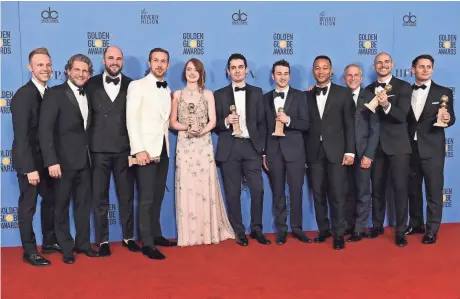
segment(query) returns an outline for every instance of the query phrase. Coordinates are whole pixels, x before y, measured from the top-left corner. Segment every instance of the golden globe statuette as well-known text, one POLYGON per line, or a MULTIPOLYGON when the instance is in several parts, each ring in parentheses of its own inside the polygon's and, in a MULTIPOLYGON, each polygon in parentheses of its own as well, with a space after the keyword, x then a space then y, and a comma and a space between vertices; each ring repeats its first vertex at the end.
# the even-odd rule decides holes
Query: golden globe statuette
MULTIPOLYGON (((243 133, 242 132, 240 128, 239 123, 234 123, 236 124, 232 124, 233 130, 233 134, 231 134, 235 136, 239 136, 243 133)), ((236 107, 235 105, 231 105, 230 108, 231 114, 236 115, 236 107)))
MULTIPOLYGON (((284 131, 284 125, 281 121, 277 120, 276 119, 275 132, 271 134, 273 135, 271 136, 281 136, 279 137, 285 136, 284 131)), ((282 107, 281 106, 278 110, 278 112, 284 112, 284 108, 282 107)))
MULTIPOLYGON (((379 103, 376 95, 369 103, 365 103, 364 105, 370 110, 374 113, 375 113, 375 109, 378 107, 379 103)), ((385 93, 387 93, 391 92, 392 88, 393 87, 389 84, 387 84, 384 88, 385 93)))
MULTIPOLYGON (((138 165, 139 164, 136 157, 128 156, 128 166, 130 167, 134 165, 138 165)), ((150 159, 151 163, 153 161, 155 163, 159 163, 160 161, 160 157, 155 157, 150 159)))
POLYGON ((198 132, 199 130, 199 128, 197 128, 197 122, 195 114, 196 112, 196 108, 194 104, 195 103, 189 103, 187 107, 189 115, 188 116, 188 124, 189 132, 198 132))
POLYGON ((438 109, 437 122, 432 126, 439 127, 447 127, 447 122, 446 124, 443 120, 442 122, 442 113, 447 111, 448 96, 444 95, 441 98, 441 102, 439 110, 438 109))

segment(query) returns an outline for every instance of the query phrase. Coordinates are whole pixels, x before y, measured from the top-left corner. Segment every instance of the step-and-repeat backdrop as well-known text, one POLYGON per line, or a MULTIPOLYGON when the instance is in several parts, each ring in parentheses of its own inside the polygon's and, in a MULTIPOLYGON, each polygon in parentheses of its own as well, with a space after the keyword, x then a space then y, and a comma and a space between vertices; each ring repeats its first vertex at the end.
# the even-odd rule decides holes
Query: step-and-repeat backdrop
MULTIPOLYGON (((313 2, 309 3, 255 2, 214 3, 210 2, 23 2, 2 2, 1 7, 0 51, 1 70, 1 246, 17 246, 21 244, 18 227, 18 188, 16 174, 12 168, 11 147, 13 138, 10 102, 17 89, 31 78, 27 68, 29 52, 38 47, 47 47, 52 57, 53 75, 48 83, 51 87, 64 81, 64 65, 71 55, 81 53, 88 54, 95 66, 95 74, 102 72, 102 50, 109 45, 117 45, 123 50, 125 57, 124 74, 135 79, 143 78, 148 68, 148 52, 155 47, 164 47, 171 55, 170 68, 166 77, 172 90, 182 89, 181 72, 185 63, 191 56, 203 60, 207 74, 206 88, 215 90, 230 83, 225 75, 227 57, 232 53, 242 53, 247 57, 249 72, 247 76, 248 83, 259 86, 266 92, 274 87, 271 77, 271 65, 275 60, 286 59, 291 63, 291 86, 303 90, 314 83, 311 68, 314 56, 326 54, 332 59, 334 71, 333 82, 343 85, 342 77, 343 69, 348 63, 356 63, 362 66, 365 76, 364 85, 376 79, 372 66, 374 56, 381 51, 389 51, 395 63, 394 75, 411 83, 415 80, 410 71, 412 59, 423 52, 435 56, 434 81, 455 90, 459 87, 458 75, 460 57, 457 53, 457 38, 460 33, 459 3, 417 3, 313 2)), ((460 199, 455 184, 459 181, 455 171, 460 165, 455 143, 460 130, 458 125, 447 130, 443 222, 460 222, 460 199)), ((176 237, 174 194, 174 172, 175 158, 172 154, 161 218, 164 236, 176 237)), ((122 238, 117 199, 112 185, 110 195, 110 241, 116 241, 122 238)), ((312 196, 306 184, 304 188, 303 222, 305 230, 316 230, 316 226, 312 196)), ((273 232, 272 195, 267 175, 264 173, 265 195, 263 224, 265 232, 273 232)), ((248 188, 243 181, 241 195, 244 222, 249 225, 250 197, 248 188)), ((40 216, 38 204, 34 225, 38 243, 41 243, 40 216)), ((170 145, 174 154, 177 135, 171 132, 170 145)), ((388 198, 391 206, 392 194, 388 191, 388 198)), ((286 188, 286 197, 289 204, 289 190, 286 188)), ((218 136, 213 136, 214 147, 218 136)))

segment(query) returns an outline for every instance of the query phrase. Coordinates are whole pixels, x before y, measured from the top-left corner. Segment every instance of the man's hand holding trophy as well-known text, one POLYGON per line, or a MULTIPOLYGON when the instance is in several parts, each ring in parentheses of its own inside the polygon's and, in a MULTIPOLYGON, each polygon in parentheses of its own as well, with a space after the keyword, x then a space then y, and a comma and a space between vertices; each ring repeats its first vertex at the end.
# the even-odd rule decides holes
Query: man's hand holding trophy
POLYGON ((375 97, 368 103, 363 104, 370 110, 374 113, 375 113, 375 109, 380 105, 381 107, 385 109, 389 104, 388 100, 388 96, 387 94, 392 91, 392 87, 390 84, 386 84, 388 85, 385 85, 384 89, 377 93, 375 97))

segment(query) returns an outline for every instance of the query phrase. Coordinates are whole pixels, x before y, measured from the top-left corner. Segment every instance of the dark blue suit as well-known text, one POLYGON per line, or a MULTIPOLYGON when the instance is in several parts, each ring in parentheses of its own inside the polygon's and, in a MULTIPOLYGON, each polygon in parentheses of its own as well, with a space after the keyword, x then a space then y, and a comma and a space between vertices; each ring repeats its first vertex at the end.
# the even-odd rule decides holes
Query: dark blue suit
POLYGON ((355 135, 356 153, 354 165, 347 167, 348 175, 348 192, 346 202, 345 218, 348 230, 353 230, 357 233, 364 233, 369 214, 371 199, 370 186, 371 168, 365 169, 360 166, 362 157, 367 157, 374 161, 376 148, 379 140, 380 124, 378 115, 371 112, 364 104, 369 102, 373 99, 374 95, 367 90, 361 88, 358 96, 355 115, 355 135))

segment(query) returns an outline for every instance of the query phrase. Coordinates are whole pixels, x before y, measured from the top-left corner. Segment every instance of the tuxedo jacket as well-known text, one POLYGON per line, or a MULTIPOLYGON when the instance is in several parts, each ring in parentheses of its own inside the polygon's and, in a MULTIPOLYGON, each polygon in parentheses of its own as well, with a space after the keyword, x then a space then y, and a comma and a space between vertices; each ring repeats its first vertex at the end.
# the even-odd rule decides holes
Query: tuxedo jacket
POLYGON ((120 90, 114 101, 111 100, 104 87, 103 79, 103 75, 101 74, 91 78, 88 82, 86 88, 92 113, 92 124, 89 130, 89 147, 92 152, 107 153, 120 153, 129 150, 129 140, 126 122, 126 102, 128 87, 132 79, 123 75, 121 77, 120 86, 120 90))
POLYGON ((418 121, 417 121, 412 107, 410 108, 410 112, 407 119, 410 140, 414 140, 415 133, 417 132, 417 143, 419 154, 422 159, 434 158, 441 159, 445 158, 445 135, 444 128, 432 126, 437 122, 437 117, 441 102, 441 97, 445 95, 448 97, 447 110, 450 114, 450 120, 448 124, 448 127, 452 126, 455 122, 455 115, 453 105, 453 93, 451 89, 439 85, 432 81, 424 107, 418 121))
POLYGON ((365 104, 371 102, 375 95, 363 88, 361 88, 357 100, 355 116, 355 138, 357 159, 355 159, 355 163, 360 163, 360 159, 364 156, 374 161, 375 156, 375 152, 378 145, 380 132, 380 127, 379 114, 373 113, 365 106, 365 104))
POLYGON ((60 164, 62 170, 77 170, 85 168, 88 164, 89 160, 88 149, 89 138, 87 129, 91 126, 91 108, 88 103, 88 116, 86 128, 84 126, 84 122, 77 99, 67 82, 51 88, 45 95, 40 109, 39 132, 39 139, 44 161, 44 166, 48 167, 56 164, 60 164))
POLYGON ((341 163, 345 153, 355 153, 355 107, 350 89, 331 83, 330 90, 325 105, 323 117, 320 117, 316 96, 316 87, 311 90, 306 92, 309 110, 311 126, 307 133, 304 136, 305 146, 307 158, 307 162, 312 163, 317 162, 321 141, 320 137, 322 136, 322 143, 328 160, 332 163, 341 163))
POLYGON ((31 79, 29 82, 20 88, 14 95, 10 104, 11 109, 13 128, 13 133, 12 158, 13 162, 12 166, 16 170, 18 174, 25 174, 35 171, 39 171, 44 168, 38 135, 40 109, 42 98, 39 91, 31 79))
MULTIPOLYGON (((235 104, 235 102, 232 85, 229 85, 214 92, 216 111, 216 126, 215 130, 219 137, 216 154, 216 161, 223 162, 227 160, 233 147, 236 137, 232 136, 233 131, 233 127, 231 124, 228 129, 225 125, 225 119, 230 113, 230 106, 235 104)), ((265 110, 263 100, 263 94, 261 88, 246 84, 246 97, 245 101, 246 115, 246 122, 251 141, 256 150, 260 154, 261 158, 264 150, 267 129, 266 127, 265 110)))
MULTIPOLYGON (((168 99, 160 97, 160 92, 156 85, 157 79, 150 73, 142 79, 132 81, 129 85, 127 94, 126 119, 131 151, 131 155, 144 151, 147 151, 151 157, 158 157, 161 155, 164 139, 166 142, 166 150, 169 157, 169 139, 168 135, 169 122, 169 118, 171 110, 171 98, 168 99)), ((169 87, 167 87, 168 94, 171 94, 169 87)))
POLYGON ((290 117, 290 121, 289 126, 284 125, 284 138, 271 135, 275 132, 276 120, 275 121, 277 112, 274 103, 274 89, 264 95, 265 112, 267 124, 267 135, 265 149, 268 161, 277 154, 278 149, 280 149, 285 160, 289 162, 296 161, 305 162, 305 150, 304 146, 303 133, 308 131, 310 125, 308 107, 306 94, 299 90, 289 87, 284 106, 285 114, 290 117))
MULTIPOLYGON (((388 155, 399 155, 410 154, 412 150, 407 132, 407 116, 408 116, 411 104, 411 88, 410 84, 393 76, 389 83, 392 87, 392 89, 388 94, 388 100, 391 104, 391 108, 386 114, 381 106, 377 107, 376 111, 379 115, 380 121, 380 137, 379 139, 382 150, 388 155)), ((367 90, 374 94, 377 80, 366 87, 367 90)))

